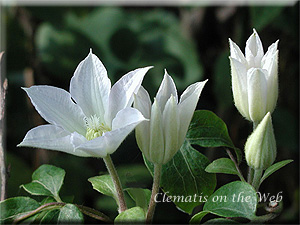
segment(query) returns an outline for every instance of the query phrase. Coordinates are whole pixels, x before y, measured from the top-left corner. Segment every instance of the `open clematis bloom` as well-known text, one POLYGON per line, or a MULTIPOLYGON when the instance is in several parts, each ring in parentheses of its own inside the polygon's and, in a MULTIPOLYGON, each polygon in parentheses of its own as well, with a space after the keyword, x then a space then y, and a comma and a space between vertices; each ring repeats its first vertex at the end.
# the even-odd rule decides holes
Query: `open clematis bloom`
POLYGON ((189 86, 182 94, 178 104, 178 99, 176 87, 172 78, 168 74, 166 70, 164 77, 152 106, 151 105, 151 101, 148 93, 142 86, 140 89, 134 99, 134 107, 140 111, 150 121, 145 121, 139 124, 136 128, 136 138, 139 147, 147 159, 153 163, 158 164, 164 164, 171 160, 180 148, 184 141, 188 128, 196 107, 201 92, 207 80, 202 82, 198 82, 189 86))
POLYGON ((29 88, 24 88, 34 106, 39 113, 49 124, 39 126, 28 131, 24 139, 18 146, 34 147, 64 152, 83 157, 105 157, 115 151, 130 132, 141 122, 145 120, 144 116, 136 109, 131 107, 133 100, 133 94, 137 92, 141 85, 144 76, 151 67, 140 68, 126 74, 111 87, 111 82, 107 75, 107 71, 97 56, 90 52, 86 58, 78 65, 71 80, 70 87, 70 93, 62 89, 45 85, 33 86, 29 88))
POLYGON ((232 88, 235 105, 241 114, 248 120, 258 124, 263 119, 267 112, 273 112, 275 108, 278 96, 278 49, 277 51, 278 40, 270 46, 265 55, 263 48, 262 43, 257 33, 254 29, 252 34, 246 42, 245 55, 241 52, 240 48, 229 38, 230 48, 230 57, 232 81, 232 88))

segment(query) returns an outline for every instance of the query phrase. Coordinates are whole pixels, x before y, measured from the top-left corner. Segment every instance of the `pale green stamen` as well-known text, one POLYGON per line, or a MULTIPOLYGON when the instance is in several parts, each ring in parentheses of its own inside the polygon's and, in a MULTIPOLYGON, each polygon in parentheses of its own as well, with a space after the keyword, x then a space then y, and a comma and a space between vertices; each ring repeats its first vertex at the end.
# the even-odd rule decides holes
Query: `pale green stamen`
POLYGON ((86 134, 86 138, 87 140, 91 140, 98 137, 102 136, 105 132, 111 131, 111 129, 103 123, 101 123, 99 118, 95 115, 92 116, 88 118, 85 118, 86 125, 87 129, 86 134))

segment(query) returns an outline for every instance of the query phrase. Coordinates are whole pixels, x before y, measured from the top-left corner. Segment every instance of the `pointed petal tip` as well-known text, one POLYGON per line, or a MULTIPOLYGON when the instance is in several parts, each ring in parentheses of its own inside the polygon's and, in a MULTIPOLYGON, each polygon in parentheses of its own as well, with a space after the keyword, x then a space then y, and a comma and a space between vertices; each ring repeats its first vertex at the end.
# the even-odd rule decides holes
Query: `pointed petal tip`
POLYGON ((21 87, 21 89, 25 91, 26 93, 29 88, 25 87, 21 87))
POLYGON ((20 143, 15 147, 23 147, 23 142, 22 142, 20 143))

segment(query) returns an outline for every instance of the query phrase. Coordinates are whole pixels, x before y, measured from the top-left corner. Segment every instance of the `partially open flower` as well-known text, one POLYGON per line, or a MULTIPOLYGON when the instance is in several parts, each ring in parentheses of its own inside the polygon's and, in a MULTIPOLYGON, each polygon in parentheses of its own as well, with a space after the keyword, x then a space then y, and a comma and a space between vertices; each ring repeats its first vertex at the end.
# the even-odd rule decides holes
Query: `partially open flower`
POLYGON ((164 78, 157 93, 156 97, 152 106, 151 105, 151 101, 148 93, 142 86, 134 99, 134 107, 138 109, 143 114, 145 118, 150 119, 150 121, 145 121, 139 124, 136 128, 136 138, 139 147, 147 159, 153 163, 158 164, 164 164, 171 160, 180 148, 184 141, 188 128, 196 107, 201 92, 207 80, 202 82, 198 82, 189 86, 182 94, 178 104, 178 99, 176 87, 172 78, 168 74, 166 70, 165 73, 164 78))
POLYGON ((232 81, 232 88, 235 105, 239 111, 247 120, 259 123, 266 114, 268 112, 273 112, 275 108, 278 96, 278 49, 277 51, 278 40, 269 47, 265 55, 264 53, 262 43, 255 29, 253 33, 246 42, 245 57, 237 45, 229 38, 230 48, 230 57, 232 81))
POLYGON ((79 64, 71 80, 70 87, 70 93, 62 89, 46 85, 34 86, 24 89, 30 98, 32 103, 41 116, 51 124, 39 126, 28 131, 24 139, 18 146, 24 146, 41 148, 60 151, 83 157, 105 157, 115 151, 130 132, 134 129, 136 125, 145 120, 143 116, 138 110, 131 107, 133 100, 133 94, 137 92, 147 71, 151 68, 149 67, 141 68, 130 72, 125 75, 111 87, 111 82, 107 75, 107 71, 97 56, 91 53, 79 64))

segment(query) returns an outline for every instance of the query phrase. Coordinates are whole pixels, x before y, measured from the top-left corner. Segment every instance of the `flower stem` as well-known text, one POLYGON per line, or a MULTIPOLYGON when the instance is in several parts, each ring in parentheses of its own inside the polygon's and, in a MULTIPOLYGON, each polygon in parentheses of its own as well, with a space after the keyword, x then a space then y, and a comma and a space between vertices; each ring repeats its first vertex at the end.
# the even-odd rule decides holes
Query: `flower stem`
POLYGON ((156 203, 155 198, 157 194, 159 191, 160 182, 162 166, 161 164, 156 164, 154 165, 154 169, 153 184, 151 197, 147 214, 146 219, 146 223, 150 224, 152 221, 154 215, 156 203))
POLYGON ((249 166, 248 169, 248 173, 247 180, 249 184, 252 184, 253 181, 254 169, 249 166))
POLYGON ((256 191, 258 191, 259 187, 262 174, 263 170, 261 169, 255 169, 254 171, 254 175, 252 185, 256 191))
POLYGON ((122 212, 126 210, 127 208, 126 203, 124 198, 124 194, 120 180, 118 175, 111 158, 110 155, 108 155, 104 158, 103 159, 106 165, 108 171, 113 181, 117 194, 118 200, 119 212, 122 212))

